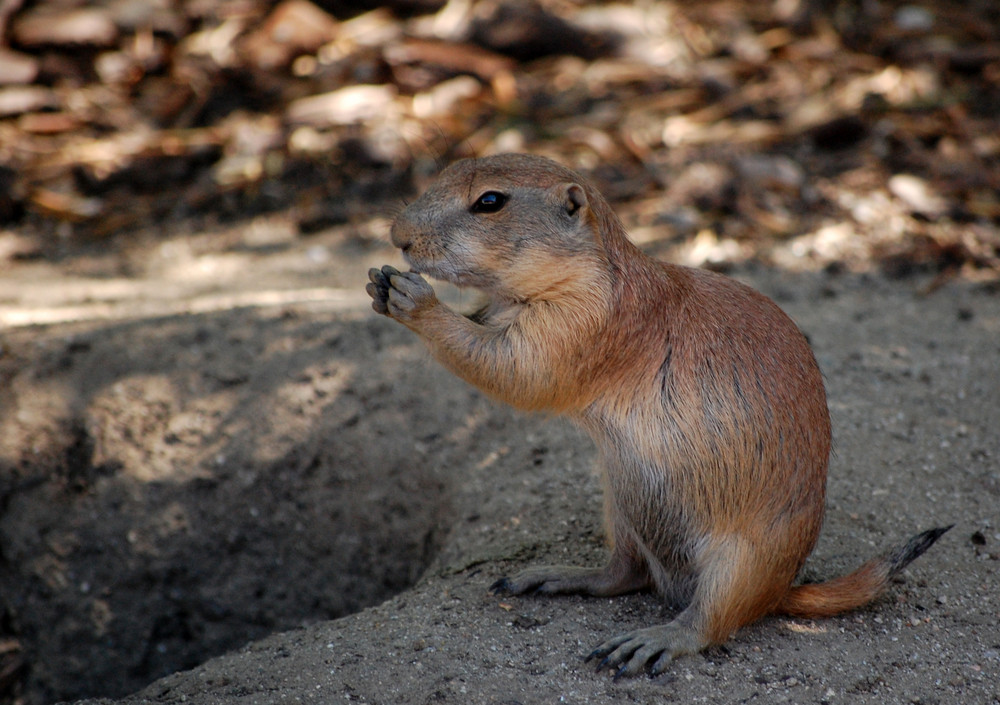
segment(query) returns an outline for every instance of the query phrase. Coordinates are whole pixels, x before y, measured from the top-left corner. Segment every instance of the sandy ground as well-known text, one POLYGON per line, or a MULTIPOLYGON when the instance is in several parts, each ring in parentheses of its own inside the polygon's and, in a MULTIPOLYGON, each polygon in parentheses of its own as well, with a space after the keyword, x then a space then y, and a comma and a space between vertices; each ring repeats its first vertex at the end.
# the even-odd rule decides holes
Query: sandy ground
POLYGON ((439 368, 406 329, 369 312, 361 290, 366 266, 398 260, 374 240, 334 231, 303 242, 272 221, 261 221, 255 247, 214 248, 226 230, 77 260, 70 265, 25 264, 6 278, 0 397, 0 461, 3 471, 2 588, 6 623, 21 645, 27 675, 20 701, 31 704, 98 696, 122 697, 120 703, 609 703, 614 702, 999 703, 1000 692, 1000 292, 955 280, 925 295, 925 281, 850 274, 799 274, 749 267, 732 272, 776 299, 807 332, 825 374, 835 433, 825 529, 803 578, 832 578, 922 529, 955 522, 956 527, 905 573, 885 599, 857 613, 818 622, 771 617, 740 632, 726 645, 678 661, 664 677, 614 681, 581 659, 607 636, 670 618, 651 594, 609 599, 493 597, 487 588, 497 577, 538 562, 599 564, 604 552, 593 447, 585 436, 559 419, 525 416, 495 404, 439 368), (121 274, 142 252, 143 277, 121 274))

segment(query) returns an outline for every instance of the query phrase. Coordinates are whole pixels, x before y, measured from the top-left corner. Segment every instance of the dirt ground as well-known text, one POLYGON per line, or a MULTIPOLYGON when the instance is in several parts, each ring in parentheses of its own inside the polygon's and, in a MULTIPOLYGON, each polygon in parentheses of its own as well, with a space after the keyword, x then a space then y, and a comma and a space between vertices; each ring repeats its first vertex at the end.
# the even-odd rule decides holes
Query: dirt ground
POLYGON ((1000 470, 1000 299, 995 286, 952 281, 926 295, 924 279, 890 280, 880 275, 799 273, 749 266, 732 271, 776 299, 810 336, 827 380, 836 441, 825 530, 804 578, 829 578, 922 529, 954 522, 957 526, 906 572, 887 598, 859 613, 819 622, 770 618, 741 632, 728 645, 679 661, 666 676, 615 683, 580 660, 594 644, 616 632, 664 620, 668 616, 650 595, 605 600, 493 597, 486 589, 499 575, 539 561, 598 563, 603 555, 599 491, 589 439, 560 420, 525 416, 496 405, 437 367, 407 330, 369 312, 361 289, 367 264, 399 261, 384 243, 334 229, 309 239, 291 237, 280 216, 267 216, 233 231, 178 232, 152 248, 143 240, 61 264, 24 263, 3 284, 22 292, 36 286, 38 298, 5 308, 6 314, 59 322, 3 330, 0 454, 4 469, 2 590, 7 630, 17 635, 24 681, 19 703, 124 696, 166 675, 121 703, 424 702, 1000 702, 1000 470), (114 271, 144 251, 143 276, 124 277, 114 271), (171 292, 181 270, 188 279, 183 296, 171 292), (188 248, 178 269, 176 248, 188 248))

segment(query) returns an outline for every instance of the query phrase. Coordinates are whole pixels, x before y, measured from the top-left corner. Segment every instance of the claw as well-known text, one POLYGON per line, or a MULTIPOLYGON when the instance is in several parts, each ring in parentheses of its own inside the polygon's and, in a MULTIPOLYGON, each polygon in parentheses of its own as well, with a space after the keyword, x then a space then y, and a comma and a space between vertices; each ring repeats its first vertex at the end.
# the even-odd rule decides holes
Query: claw
POLYGON ((365 290, 372 299, 372 307, 375 312, 384 315, 388 314, 387 302, 389 287, 389 283, 382 271, 372 267, 368 272, 370 282, 366 285, 365 290))
POLYGON ((511 590, 510 581, 508 577, 502 577, 494 582, 490 587, 489 590, 492 594, 497 595, 504 593, 509 593, 511 590))
POLYGON ((650 666, 649 670, 650 676, 655 677, 661 675, 666 672, 667 668, 673 661, 674 657, 668 653, 664 653, 650 666))
POLYGON ((384 287, 388 285, 388 283, 385 276, 381 270, 377 268, 370 268, 368 271, 369 280, 376 286, 380 287, 384 287))
POLYGON ((652 675, 662 674, 677 656, 688 653, 694 653, 706 645, 697 632, 675 622, 665 625, 637 630, 608 640, 598 646, 586 657, 587 661, 603 656, 595 670, 600 671, 607 667, 617 667, 613 677, 615 681, 626 676, 633 676, 647 668, 647 664, 651 664, 649 670, 652 675))
POLYGON ((597 671, 613 665, 620 659, 616 659, 615 655, 621 645, 629 640, 631 634, 625 634, 608 640, 598 645, 586 658, 586 662, 599 657, 603 657, 596 667, 597 671))

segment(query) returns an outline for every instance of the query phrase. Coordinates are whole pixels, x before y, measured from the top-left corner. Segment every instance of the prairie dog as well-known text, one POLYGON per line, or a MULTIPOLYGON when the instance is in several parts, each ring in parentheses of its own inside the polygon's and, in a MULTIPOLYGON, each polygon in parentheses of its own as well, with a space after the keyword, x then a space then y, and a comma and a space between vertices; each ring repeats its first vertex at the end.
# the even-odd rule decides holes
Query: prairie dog
POLYGON ((822 377, 809 345, 794 323, 769 298, 726 276, 659 262, 642 253, 628 238, 623 225, 597 190, 575 173, 543 157, 509 154, 454 163, 394 221, 390 237, 413 269, 404 273, 387 266, 369 271, 372 308, 414 330, 446 368, 492 396, 521 409, 556 412, 568 416, 590 433, 599 451, 610 559, 602 569, 540 565, 494 583, 494 592, 611 596, 651 588, 680 611, 675 620, 608 639, 589 655, 623 675, 664 671, 673 658, 725 641, 736 629, 772 612, 805 617, 829 616, 863 605, 884 591, 890 578, 927 549, 946 529, 932 529, 847 575, 821 584, 793 586, 793 581, 817 539, 822 521, 831 431, 822 377), (479 313, 466 318, 440 303, 421 273, 484 291, 490 300, 479 313))

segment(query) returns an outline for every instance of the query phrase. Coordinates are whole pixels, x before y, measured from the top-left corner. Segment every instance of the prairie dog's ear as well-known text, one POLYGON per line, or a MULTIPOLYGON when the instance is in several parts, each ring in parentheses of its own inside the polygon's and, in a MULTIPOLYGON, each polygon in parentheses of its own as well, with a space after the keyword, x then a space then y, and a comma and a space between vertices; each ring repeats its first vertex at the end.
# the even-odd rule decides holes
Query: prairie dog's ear
POLYGON ((571 217, 576 217, 582 208, 588 205, 588 201, 583 187, 575 183, 566 183, 555 186, 551 191, 553 198, 564 210, 565 214, 571 217))
POLYGON ((572 183, 565 186, 565 203, 566 211, 569 215, 574 216, 583 208, 587 205, 587 198, 583 188, 579 184, 572 183))

